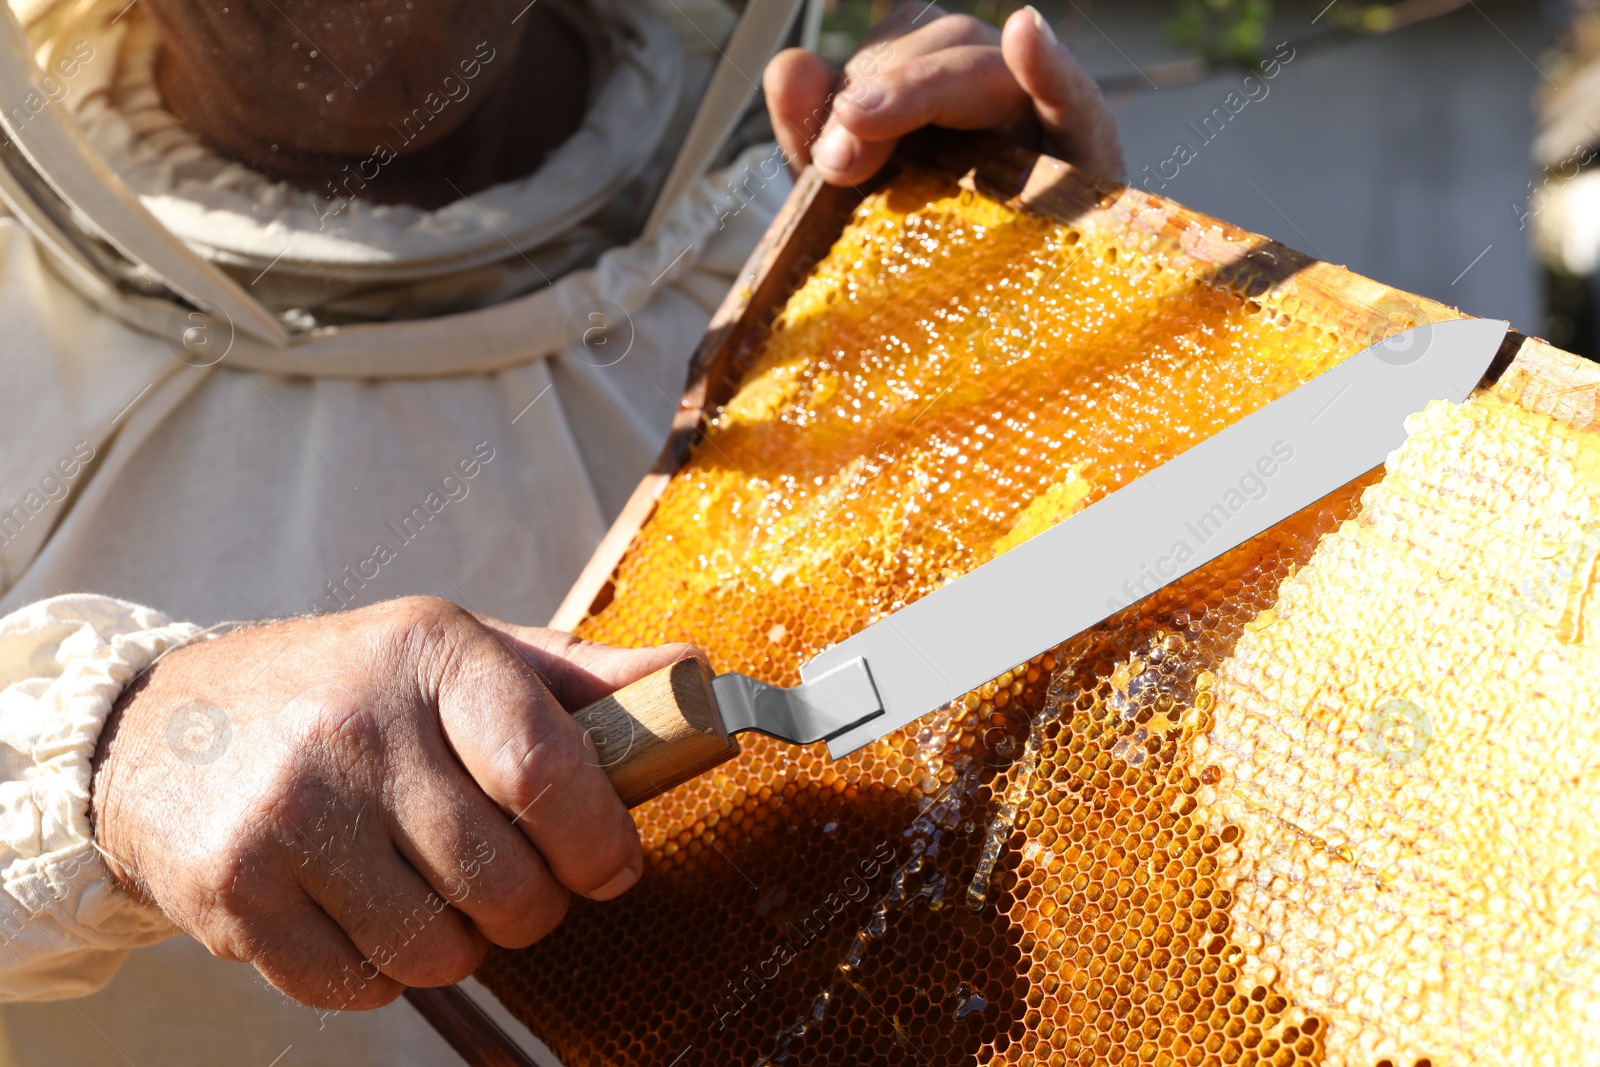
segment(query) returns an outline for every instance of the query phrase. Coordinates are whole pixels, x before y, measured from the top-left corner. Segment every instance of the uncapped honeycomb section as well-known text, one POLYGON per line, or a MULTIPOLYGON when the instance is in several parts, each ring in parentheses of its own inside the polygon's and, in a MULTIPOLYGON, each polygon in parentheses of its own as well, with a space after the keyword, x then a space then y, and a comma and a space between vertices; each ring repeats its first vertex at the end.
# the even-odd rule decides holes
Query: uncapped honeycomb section
MULTIPOLYGON (((1477 499, 1526 498, 1551 507, 1538 464, 1573 444, 1536 418, 1485 417, 1471 405, 1426 416, 1457 444, 1480 433, 1484 452, 1437 447, 1381 484, 1362 512, 1363 484, 1351 485, 1094 628, 844 760, 745 734, 741 757, 635 811, 649 862, 642 883, 614 903, 575 902, 564 926, 531 950, 492 953, 478 976, 571 1067, 606 1065, 1370 1064, 1374 1067, 1443 1067, 1461 1044, 1427 1029, 1385 1046, 1351 1021, 1352 1004, 1394 1026, 1393 970, 1335 990, 1318 976, 1365 943, 1348 935, 1367 905, 1323 895, 1297 914, 1256 888, 1272 863, 1346 862, 1328 827, 1291 809, 1296 787, 1284 783, 1271 803, 1248 791, 1248 769, 1287 776, 1282 746, 1239 741, 1245 686, 1270 696, 1327 655, 1371 686, 1404 667, 1373 634, 1319 629, 1270 648, 1262 644, 1291 613, 1280 586, 1359 601, 1368 625, 1381 618, 1385 575, 1369 568, 1344 587, 1327 553, 1387 513, 1395 546, 1426 529, 1437 554, 1477 499), (1230 782, 1271 816, 1229 808, 1230 782)), ((1240 238, 1236 265, 1219 270, 1192 256, 1194 216, 1156 234, 1102 209, 1068 225, 1024 213, 912 168, 862 203, 829 254, 811 268, 741 368, 738 386, 627 551, 608 601, 579 632, 618 645, 692 640, 721 668, 793 685, 805 659, 1099 498, 1375 339, 1335 338, 1306 321, 1294 279, 1250 280, 1251 242, 1240 238)), ((1347 788, 1320 801, 1346 812, 1359 757, 1334 745, 1305 781, 1334 777, 1347 788)), ((1428 584, 1407 592, 1408 610, 1447 631, 1452 616, 1428 584)), ((1505 545, 1471 572, 1512 576, 1505 545)), ((1442 645, 1432 667, 1447 673, 1466 646, 1442 645)), ((1586 714, 1568 691, 1549 696, 1549 707, 1586 714)), ((1548 608, 1578 635, 1585 619, 1548 608)), ((1489 673, 1502 648, 1471 669, 1489 673)))
POLYGON ((1328 1064, 1410 1063, 1504 1065, 1595 1063, 1600 1057, 1600 596, 1594 573, 1600 545, 1600 441, 1486 396, 1457 409, 1440 402, 1410 420, 1411 437, 1367 496, 1361 514, 1324 541, 1310 565, 1284 584, 1276 607, 1253 622, 1211 687, 1215 724, 1193 754, 1221 775, 1200 793, 1202 818, 1239 829, 1239 845, 1228 853, 1235 931, 1254 981, 1277 980, 1326 1020, 1328 1064))

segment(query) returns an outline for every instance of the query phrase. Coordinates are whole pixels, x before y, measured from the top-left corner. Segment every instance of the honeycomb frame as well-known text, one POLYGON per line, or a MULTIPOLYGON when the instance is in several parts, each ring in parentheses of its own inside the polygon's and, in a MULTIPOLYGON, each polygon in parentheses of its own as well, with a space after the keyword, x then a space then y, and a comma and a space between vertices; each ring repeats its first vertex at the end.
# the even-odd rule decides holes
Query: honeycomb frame
MULTIPOLYGON (((869 812, 876 803, 889 812, 878 834, 886 841, 908 839, 925 850, 943 840, 945 854, 909 868, 902 853, 857 856, 856 883, 811 885, 800 871, 794 894, 855 901, 856 885, 865 885, 872 900, 895 899, 965 921, 942 896, 953 868, 986 870, 983 892, 1011 895, 1019 912, 1003 957, 1021 965, 1029 936, 1026 917, 1048 906, 1034 859, 1050 851, 1048 821, 1068 803, 1085 803, 1085 791, 1117 792, 1117 774, 1129 788, 1160 768, 1172 779, 1155 786, 1155 802, 1173 812, 1174 821, 1146 841, 1129 843, 1126 862, 1150 863, 1157 853, 1175 857, 1182 872, 1215 871, 1212 857, 1232 847, 1228 826, 1209 833, 1190 820, 1195 795, 1211 784, 1172 773, 1171 753, 1198 722, 1152 734, 1149 723, 1166 712, 1144 708, 1130 721, 1147 735, 1107 732, 1107 723, 1070 722, 1083 745, 1076 789, 1059 787, 1044 798, 1029 798, 1027 778, 1008 769, 980 783, 957 774, 935 774, 913 808, 884 784, 821 773, 808 783, 751 791, 740 810, 699 811, 681 797, 662 798, 656 805, 680 808, 681 831, 653 844, 652 869, 669 860, 692 869, 720 861, 714 831, 719 818, 759 828, 802 821, 808 807, 817 811, 820 828, 839 797, 869 812), (962 851, 949 840, 975 809, 1012 822, 990 827, 1017 855, 999 865, 983 849, 962 851), (1143 745, 1148 758, 1128 759, 1131 744, 1143 745), (893 863, 894 885, 880 884, 893 863)), ((1150 956, 1118 951, 1106 930, 1126 928, 1126 919, 1144 905, 1130 900, 1088 900, 1093 920, 1079 925, 1086 936, 1075 944, 1050 945, 1042 967, 1038 955, 1014 993, 1009 1027, 995 1026, 988 1017, 1006 993, 961 983, 920 992, 922 1000, 904 1010, 990 1025, 991 1038, 980 1045, 993 1062, 1293 1062, 1318 1060, 1320 1021, 1265 985, 1245 982, 1238 950, 1225 942, 1229 889, 1202 880, 1177 888, 1193 897, 1205 890, 1207 926, 1179 931, 1157 915, 1156 935, 1168 941, 1150 956), (1121 991, 1148 987, 1154 973, 1163 969, 1177 985, 1204 991, 1223 1022, 1206 1034, 1198 1003, 1169 1019, 1166 1008, 1146 1009, 1121 991), (1126 967, 1109 987, 1116 994, 1099 1002, 1099 1022, 1089 1024, 1090 1039, 1045 1017, 1077 997, 1076 1019, 1094 1014, 1077 982, 1102 981, 1106 961, 1126 967), (1187 1026, 1204 1039, 1194 1045, 1170 1040, 1187 1026)), ((1455 316, 1453 310, 1379 285, 1183 209, 1161 198, 1084 179, 1066 164, 976 138, 938 135, 915 139, 902 150, 905 160, 960 178, 961 186, 1074 226, 1109 225, 1154 241, 1175 239, 1186 254, 1217 267, 1216 276, 1247 298, 1278 289, 1291 279, 1301 300, 1332 335, 1376 340, 1415 324, 1455 316)), ((661 494, 682 467, 702 432, 705 411, 726 400, 774 312, 837 234, 858 198, 852 191, 833 190, 808 175, 751 261, 746 284, 729 297, 699 353, 673 436, 655 471, 642 485, 553 622, 569 628, 608 606, 619 562, 645 529, 661 494)), ((1491 373, 1495 395, 1584 429, 1596 428, 1594 368, 1531 339, 1512 335, 1491 373)), ((1061 680, 1069 670, 1086 670, 1128 654, 1130 645, 1099 647, 1090 639, 1076 647, 1074 665, 1041 656, 981 691, 970 710, 1003 723, 1008 701, 1027 709, 1029 731, 1050 713, 1061 714, 1061 680)), ((779 1034, 768 1062, 974 1062, 971 1057, 940 1060, 937 1050, 922 1049, 895 1013, 882 1013, 873 1025, 885 1035, 880 1045, 802 1054, 813 1003, 793 1002, 771 1009, 797 1021, 779 1034)), ((778 957, 741 945, 725 953, 701 946, 699 961, 709 970, 726 972, 730 993, 719 1002, 724 1009, 770 995, 763 969, 778 957)), ((1181 625, 1205 592, 1190 581, 1158 594, 1168 625, 1151 628, 1146 610, 1135 653, 1147 664, 1188 639, 1181 625)), ((1230 573, 1277 576, 1262 587, 1269 590, 1305 559, 1288 551, 1270 572, 1261 572, 1262 546, 1247 542, 1212 569, 1221 591, 1239 583, 1230 573)), ((832 1019, 873 1006, 845 968, 838 975, 817 974, 811 984, 823 990, 821 1013, 832 1019), (844 1007, 853 992, 866 1006, 844 1007)), ((816 921, 815 943, 826 946, 825 957, 848 960, 873 947, 866 923, 816 921)), ((568 1041, 568 1067, 584 1063, 669 1062, 678 1051, 671 1035, 651 1034, 621 1046, 632 1051, 600 1058, 574 1058, 568 1041)), ((1314 513, 1296 517, 1302 538, 1326 530, 1354 508, 1359 486, 1335 495, 1314 513)), ((591 972, 590 980, 610 979, 641 987, 624 954, 591 972)), ((629 920, 661 924, 674 921, 670 891, 629 920)), ((514 954, 496 954, 483 974, 493 987, 506 973, 514 954)), ((1269 601, 1235 604, 1235 629, 1272 605, 1269 601)), ((1016 760, 1040 759, 1039 744, 1060 744, 1060 736, 1041 742, 1030 731, 1016 760)), ((671 975, 654 975, 644 983, 664 998, 672 995, 671 975)), ((961 735, 960 721, 935 716, 926 729, 961 735)), ((1118 693, 1114 670, 1100 674, 1098 683, 1113 698, 1118 693)), ((1108 809, 1094 816, 1112 821, 1132 816, 1108 809)), ((926 747, 911 746, 906 760, 916 761, 926 747)), ((1182 683, 1204 689, 1204 679, 1188 678, 1182 683)), ((965 892, 977 893, 978 879, 970 879, 965 892)), ((782 863, 782 850, 762 862, 782 863)), ((701 1023, 715 1025, 715 1009, 701 1023)))

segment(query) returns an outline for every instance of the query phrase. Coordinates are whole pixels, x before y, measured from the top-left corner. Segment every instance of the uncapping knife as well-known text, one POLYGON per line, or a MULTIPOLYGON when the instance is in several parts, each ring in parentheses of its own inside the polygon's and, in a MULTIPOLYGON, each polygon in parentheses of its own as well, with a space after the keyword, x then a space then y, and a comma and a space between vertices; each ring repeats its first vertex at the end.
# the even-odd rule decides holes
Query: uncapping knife
POLYGON ((782 689, 733 672, 715 676, 696 659, 665 668, 576 713, 594 741, 599 761, 624 801, 633 806, 709 769, 739 752, 733 735, 751 729, 798 745, 824 741, 837 759, 966 694, 1179 578, 1383 463, 1406 438, 1404 419, 1437 398, 1461 403, 1481 380, 1509 330, 1502 320, 1464 319, 1419 326, 1374 344, 1052 527, 822 652, 801 667, 802 685, 782 689))

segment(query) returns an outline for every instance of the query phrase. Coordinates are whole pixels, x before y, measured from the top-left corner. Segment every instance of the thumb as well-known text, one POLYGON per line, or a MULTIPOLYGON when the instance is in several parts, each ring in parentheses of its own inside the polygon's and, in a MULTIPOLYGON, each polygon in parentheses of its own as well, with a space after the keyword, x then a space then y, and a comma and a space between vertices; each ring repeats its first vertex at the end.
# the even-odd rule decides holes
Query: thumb
POLYGON ((825 125, 830 111, 830 99, 839 73, 816 55, 798 48, 791 48, 778 53, 768 64, 763 75, 763 88, 773 132, 790 167, 795 173, 810 161, 810 145, 825 125))
POLYGON ((1043 16, 1029 4, 1012 13, 1002 31, 1001 50, 1008 70, 1031 99, 1044 132, 1062 158, 1099 177, 1120 182, 1123 173, 1120 143, 1114 123, 1097 86, 1055 34, 1043 16))

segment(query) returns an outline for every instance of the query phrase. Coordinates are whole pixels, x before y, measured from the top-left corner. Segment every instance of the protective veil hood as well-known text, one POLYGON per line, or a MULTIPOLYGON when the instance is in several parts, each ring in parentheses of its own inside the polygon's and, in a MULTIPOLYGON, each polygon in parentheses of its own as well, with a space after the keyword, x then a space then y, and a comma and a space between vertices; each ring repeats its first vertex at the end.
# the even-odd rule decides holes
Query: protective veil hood
MULTIPOLYGON (((98 307, 146 333, 165 335, 181 359, 281 373, 352 377, 407 377, 473 373, 513 365, 565 346, 572 314, 601 295, 632 314, 662 274, 692 267, 692 247, 707 228, 707 204, 655 204, 676 143, 695 120, 666 184, 666 200, 702 171, 751 94, 742 84, 728 92, 728 70, 718 70, 696 116, 694 104, 711 71, 696 72, 660 10, 627 0, 547 0, 590 49, 592 75, 584 124, 531 174, 472 194, 436 210, 371 203, 349 195, 350 181, 317 192, 291 186, 213 153, 163 109, 153 81, 159 46, 154 25, 134 0, 12 0, 0 22, 0 196, 49 249, 58 271, 98 307), (653 203, 658 208, 644 237, 637 236, 653 203)), ((740 39, 769 53, 791 23, 797 0, 752 0, 725 50, 734 56, 740 39)), ((496 59, 490 51, 463 59, 462 76, 438 106, 463 106, 472 89, 466 72, 496 59)), ((409 131, 396 128, 395 143, 374 146, 375 155, 398 148, 409 131)))

